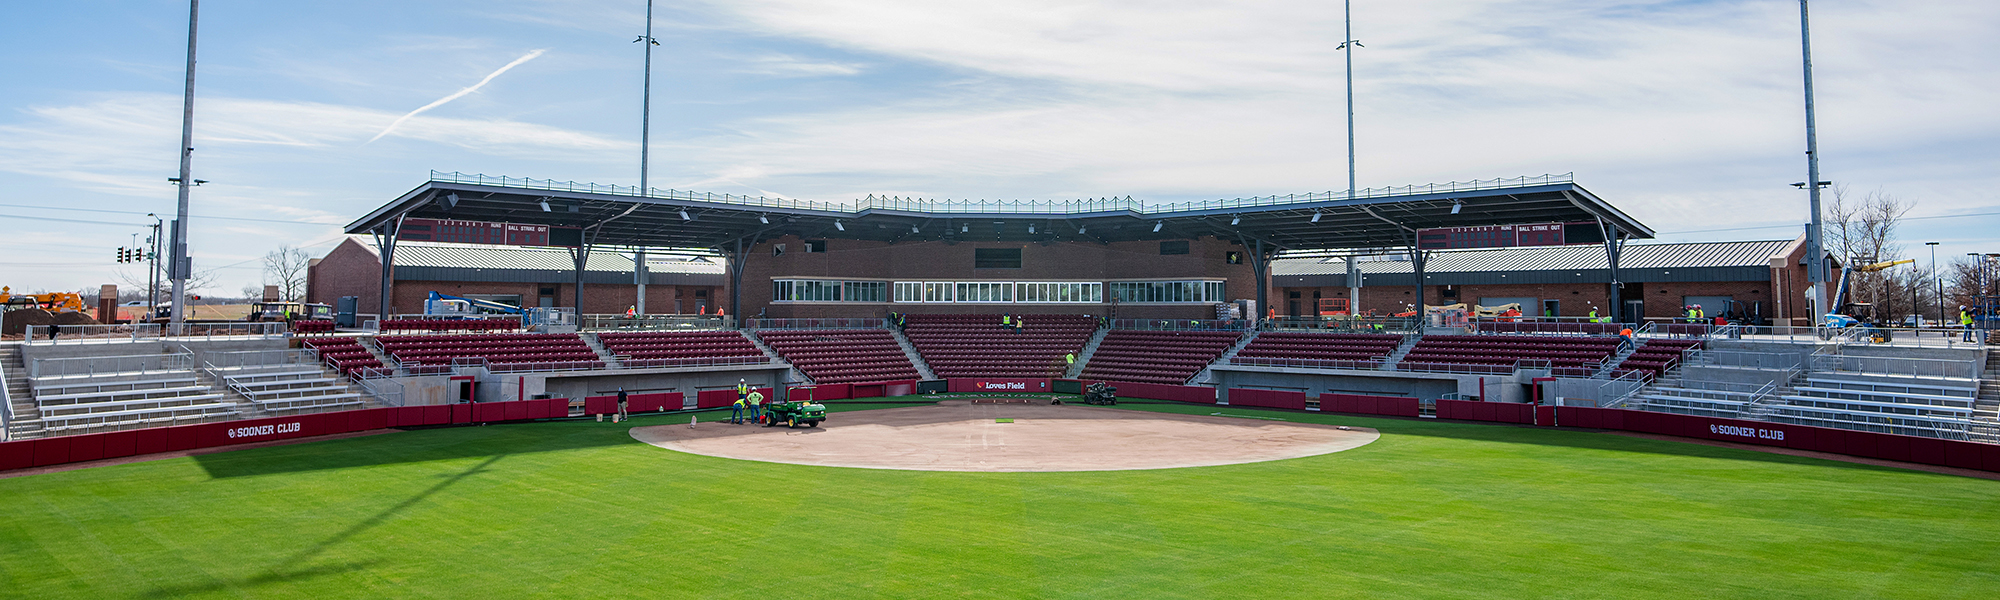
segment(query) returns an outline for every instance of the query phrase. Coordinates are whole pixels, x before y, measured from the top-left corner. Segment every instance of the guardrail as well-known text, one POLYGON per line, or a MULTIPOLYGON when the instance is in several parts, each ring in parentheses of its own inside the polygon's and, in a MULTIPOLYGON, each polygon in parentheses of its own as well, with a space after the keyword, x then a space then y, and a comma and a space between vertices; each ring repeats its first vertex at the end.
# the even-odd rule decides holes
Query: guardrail
POLYGON ((1976 379, 1982 374, 1981 365, 1983 360, 1962 360, 1858 356, 1834 354, 1817 354, 1812 356, 1811 365, 1813 371, 1846 371, 1868 374, 1967 379, 1976 379))
POLYGON ((10 391, 8 390, 6 368, 4 364, 0 364, 0 441, 11 441, 11 423, 12 415, 10 391))
POLYGON ((1804 361, 1802 355, 1794 353, 1774 353, 1709 349, 1697 351, 1684 352, 1684 357, 1701 362, 1690 362, 1686 363, 1707 366, 1731 366, 1776 369, 1799 369, 1804 361))
POLYGON ((1581 378, 1557 377, 1557 396, 1565 399, 1572 398, 1587 399, 1600 406, 1607 403, 1621 400, 1644 388, 1646 381, 1635 373, 1629 373, 1617 378, 1581 378))
POLYGON ((1422 363, 1399 362, 1396 366, 1397 371, 1460 374, 1505 375, 1514 373, 1516 367, 1511 364, 1504 365, 1494 364, 1422 363))
POLYGON ((405 405, 405 392, 402 383, 393 379, 381 378, 362 378, 356 380, 357 385, 384 405, 400 407, 405 405))
POLYGON ((1382 197, 1505 189, 1573 182, 1573 173, 1387 187, 1335 192, 1323 192, 1184 202, 1152 203, 1127 197, 1060 201, 959 201, 873 196, 848 202, 815 201, 652 188, 642 190, 636 186, 432 171, 429 179, 434 182, 501 186, 528 189, 658 198, 749 206, 850 213, 873 209, 941 213, 1006 214, 1072 214, 1123 211, 1151 214, 1228 209, 1382 197))
POLYGON ((1840 330, 1846 332, 1845 343, 1900 347, 1978 349, 1987 348, 1986 336, 1975 330, 1971 341, 1964 339, 1966 330, 1962 328, 1853 327, 1840 330), (1878 330, 1886 335, 1884 341, 1874 341, 1874 335, 1878 330))
POLYGON ((620 314, 581 315, 580 329, 584 331, 692 331, 730 329, 732 317, 714 315, 640 315, 628 316, 620 314))
POLYGON ((628 359, 619 355, 620 369, 666 368, 716 366, 730 366, 772 364, 773 360, 768 357, 739 356, 733 357, 685 358, 628 359))
POLYGON ((1250 321, 1238 319, 1234 320, 1114 319, 1110 319, 1108 325, 1112 330, 1164 331, 1243 331, 1251 327, 1250 321))
POLYGON ((1383 359, 1370 360, 1316 359, 1258 357, 1246 357, 1238 356, 1231 358, 1229 364, 1236 366, 1259 366, 1297 368, 1360 370, 1380 370, 1384 363, 1383 359))
POLYGON ((202 358, 206 369, 253 367, 302 364, 318 367, 319 353, 315 350, 306 347, 305 349, 262 350, 203 353, 202 358))
POLYGON ((36 358, 29 363, 29 374, 31 378, 79 375, 110 374, 140 374, 162 371, 184 371, 193 369, 194 362, 192 353, 56 358, 36 358))
POLYGON ((1263 321, 1261 329, 1271 331, 1290 331, 1352 333, 1401 333, 1413 331, 1420 327, 1421 319, 1414 317, 1364 317, 1351 318, 1289 317, 1279 317, 1263 321))
POLYGON ((28 325, 25 330, 24 342, 28 345, 51 345, 69 343, 131 341, 161 337, 161 324, 132 324, 28 325))
POLYGON ((1632 371, 1615 378, 1605 380, 1605 389, 1618 391, 1615 395, 1607 396, 1612 398, 1611 402, 1600 403, 1600 407, 1617 407, 1626 404, 1651 382, 1648 372, 1638 371, 1632 371))
POLYGON ((802 318, 792 319, 770 318, 753 318, 745 319, 745 328, 753 330, 797 330, 820 329, 867 329, 888 328, 888 320, 883 318, 802 318))

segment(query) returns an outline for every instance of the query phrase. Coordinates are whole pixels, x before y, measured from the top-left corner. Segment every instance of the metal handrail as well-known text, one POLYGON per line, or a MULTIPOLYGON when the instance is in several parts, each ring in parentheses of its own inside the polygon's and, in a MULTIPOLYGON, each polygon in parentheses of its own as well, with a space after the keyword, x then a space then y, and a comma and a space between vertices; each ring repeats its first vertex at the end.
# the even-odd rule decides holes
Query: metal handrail
POLYGON ((4 364, 0 364, 0 442, 11 441, 12 402, 7 383, 6 368, 4 364))
POLYGON ((1060 215, 1122 211, 1149 214, 1232 209, 1409 195, 1508 189, 1574 182, 1574 173, 1398 186, 1336 192, 1322 192, 1183 202, 1154 203, 1127 197, 1055 201, 954 201, 870 195, 850 202, 816 201, 653 188, 642 191, 636 186, 432 171, 431 182, 483 185, 529 189, 654 198, 748 206, 828 212, 856 213, 867 210, 888 210, 939 213, 1004 214, 1041 214, 1060 215))
POLYGON ((29 376, 35 378, 85 374, 142 374, 159 371, 190 371, 195 367, 192 353, 181 352, 159 354, 54 358, 37 358, 29 363, 29 376), (136 364, 136 370, 127 367, 136 364))
POLYGON ((888 320, 883 318, 804 318, 794 319, 772 318, 753 318, 745 319, 745 328, 755 330, 791 330, 814 329, 879 329, 888 327, 888 320))
POLYGON ((628 316, 621 314, 588 314, 580 316, 580 331, 699 331, 729 329, 730 317, 718 315, 640 315, 628 316))
POLYGON ((1351 370, 1381 370, 1384 363, 1383 359, 1364 360, 1352 359, 1314 359, 1235 356, 1230 358, 1229 365, 1332 369, 1351 370))
POLYGON ((1250 321, 1241 319, 1225 320, 1148 319, 1110 319, 1108 329, 1119 330, 1158 331, 1243 331, 1250 328, 1250 321))
POLYGON ((161 326, 157 324, 143 323, 139 324, 89 324, 67 325, 26 325, 24 344, 29 346, 44 345, 57 345, 65 342, 81 343, 85 340, 106 341, 118 340, 133 341, 143 338, 161 338, 161 326), (58 339, 48 339, 46 335, 53 328, 57 330, 58 339))
POLYGON ((1931 359, 1920 358, 1857 356, 1828 353, 1811 356, 1811 370, 1816 371, 1846 371, 1870 374, 1905 375, 1917 377, 1930 377, 1964 379, 1978 379, 1981 372, 1981 361, 1975 360, 1931 359))

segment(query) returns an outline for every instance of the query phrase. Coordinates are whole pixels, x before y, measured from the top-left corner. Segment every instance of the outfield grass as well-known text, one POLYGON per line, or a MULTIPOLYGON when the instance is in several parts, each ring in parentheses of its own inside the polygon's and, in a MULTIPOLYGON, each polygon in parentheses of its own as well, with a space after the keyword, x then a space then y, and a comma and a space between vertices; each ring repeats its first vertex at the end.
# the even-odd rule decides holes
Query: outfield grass
MULTIPOLYGON (((1949 598, 2000 598, 2000 482, 1572 430, 1223 409, 1230 413, 1375 427, 1385 435, 1373 445, 1325 456, 1223 467, 1086 473, 905 472, 757 463, 677 453, 633 442, 626 428, 685 421, 686 417, 643 417, 628 424, 560 422, 435 429, 0 479, 0 596, 41 598, 214 597, 692 597, 1551 598, 1949 598)), ((1127 409, 1207 413, 1216 407, 1127 404, 1127 409)))

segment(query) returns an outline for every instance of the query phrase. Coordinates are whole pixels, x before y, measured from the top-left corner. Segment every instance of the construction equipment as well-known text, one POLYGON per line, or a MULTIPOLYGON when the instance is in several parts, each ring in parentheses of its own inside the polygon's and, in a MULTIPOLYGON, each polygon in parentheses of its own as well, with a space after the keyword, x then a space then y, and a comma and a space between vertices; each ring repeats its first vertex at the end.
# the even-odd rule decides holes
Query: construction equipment
POLYGON ((1085 403, 1091 405, 1116 405, 1116 389, 1103 382, 1097 382, 1089 385, 1082 396, 1085 403))
POLYGON ((491 301, 466 298, 444 294, 433 290, 426 299, 424 315, 445 316, 474 315, 491 313, 520 314, 524 311, 520 307, 491 301))
POLYGON ((13 294, 10 287, 0 287, 0 305, 9 308, 17 308, 40 307, 52 313, 67 312, 85 312, 85 305, 78 293, 58 292, 39 294, 13 294))
POLYGON ((251 311, 244 320, 250 322, 290 322, 294 320, 332 320, 333 310, 330 305, 317 303, 287 302, 272 302, 253 302, 251 311))
POLYGON ((1887 342, 1888 335, 1876 322, 1876 316, 1872 303, 1857 303, 1849 301, 1850 281, 1853 273, 1869 273, 1882 271, 1899 265, 1915 263, 1914 258, 1878 262, 1857 266, 1844 267, 1831 304, 1839 308, 1831 313, 1822 316, 1822 325, 1830 330, 1865 325, 1871 328, 1871 336, 1887 342))
POLYGON ((825 409, 824 405, 808 401, 791 401, 770 404, 764 407, 766 411, 765 426, 770 427, 782 424, 789 428, 794 428, 800 425, 815 427, 825 420, 825 409))

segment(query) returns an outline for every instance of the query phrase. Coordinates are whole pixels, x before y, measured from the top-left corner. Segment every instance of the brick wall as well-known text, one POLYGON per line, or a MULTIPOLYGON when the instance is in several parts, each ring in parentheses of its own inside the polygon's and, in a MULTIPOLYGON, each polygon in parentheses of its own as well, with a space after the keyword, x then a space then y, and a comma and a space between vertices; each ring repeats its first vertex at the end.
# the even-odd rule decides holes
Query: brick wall
MULTIPOLYGON (((1227 298, 1255 298, 1249 264, 1227 264, 1226 252, 1243 252, 1241 246, 1211 237, 1190 241, 1188 255, 1161 255, 1159 241, 1113 243, 1106 245, 1082 243, 959 242, 910 242, 894 244, 867 241, 828 239, 825 253, 806 253, 804 239, 790 236, 754 246, 744 264, 743 313, 780 318, 863 317, 884 315, 891 310, 915 314, 978 312, 1036 314, 1089 314, 1107 316, 1112 308, 1107 304, 938 304, 772 303, 772 279, 797 278, 898 281, 1004 281, 1101 282, 1121 280, 1224 279, 1227 298), (1022 269, 974 269, 974 250, 983 248, 1021 248, 1022 269), (785 245, 784 255, 775 254, 775 246, 785 245)), ((1207 304, 1126 304, 1117 306, 1117 318, 1213 318, 1213 307, 1207 304)))
MULTIPOLYGON (((380 262, 378 256, 360 241, 350 238, 308 268, 307 301, 336 305, 341 296, 358 296, 358 313, 380 315, 380 262)), ((552 307, 571 307, 574 303, 574 284, 566 281, 532 283, 398 280, 393 283, 390 313, 395 314, 421 313, 430 291, 459 296, 471 294, 519 295, 527 307, 540 306, 541 289, 553 288, 552 307)), ((712 314, 724 289, 720 286, 648 285, 648 314, 674 314, 678 300, 681 313, 694 314, 702 304, 712 314)), ((637 302, 636 286, 628 284, 585 284, 582 312, 586 314, 621 314, 637 302)), ((566 274, 555 279, 569 279, 566 274)))

